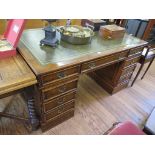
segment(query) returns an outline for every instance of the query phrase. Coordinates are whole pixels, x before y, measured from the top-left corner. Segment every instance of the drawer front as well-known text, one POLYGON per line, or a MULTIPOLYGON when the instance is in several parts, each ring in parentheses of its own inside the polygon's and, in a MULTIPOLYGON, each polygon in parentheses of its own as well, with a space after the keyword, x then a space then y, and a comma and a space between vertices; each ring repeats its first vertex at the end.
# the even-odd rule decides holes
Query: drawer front
POLYGON ((129 53, 129 57, 130 56, 134 55, 138 53, 142 53, 142 52, 144 48, 145 47, 139 47, 137 48, 131 49, 129 53))
POLYGON ((58 71, 50 74, 48 74, 41 76, 41 79, 42 85, 45 85, 52 82, 61 80, 66 78, 70 76, 77 75, 80 73, 80 65, 79 65, 77 66, 76 66, 69 68, 58 71))
POLYGON ((53 127, 61 123, 74 116, 74 109, 67 111, 64 113, 52 119, 45 123, 41 123, 41 128, 44 132, 45 131, 52 128, 53 127))
POLYGON ((58 85, 62 85, 71 81, 73 81, 78 80, 79 76, 80 75, 72 75, 74 76, 69 76, 66 78, 61 79, 63 80, 57 80, 50 83, 48 83, 44 84, 41 88, 40 86, 40 89, 45 89, 51 87, 57 87, 58 85))
POLYGON ((136 65, 133 65, 127 68, 123 69, 121 76, 125 76, 124 75, 132 73, 135 69, 136 67, 136 65))
POLYGON ((54 99, 46 103, 43 103, 43 108, 44 112, 47 112, 56 107, 66 103, 67 102, 71 100, 75 99, 76 91, 73 92, 69 93, 68 93, 64 95, 54 99))
POLYGON ((123 82, 131 79, 132 73, 130 71, 130 73, 120 77, 120 78, 118 82, 119 84, 123 82))
POLYGON ((45 121, 49 120, 56 116, 61 114, 71 109, 74 109, 75 103, 74 99, 73 101, 71 101, 56 108, 45 114, 44 113, 45 119, 45 121))
POLYGON ((118 83, 116 87, 121 87, 129 83, 130 80, 129 79, 120 83, 118 83))
POLYGON ((139 63, 140 57, 141 56, 137 56, 137 57, 130 59, 129 59, 124 63, 124 67, 127 67, 137 63, 138 61, 139 63))
POLYGON ((107 64, 109 64, 113 62, 121 60, 127 57, 128 53, 128 51, 123 51, 125 52, 122 52, 109 56, 98 59, 82 64, 81 72, 83 73, 85 72, 92 71, 90 70, 95 69, 103 66, 107 64))
POLYGON ((77 80, 75 81, 73 81, 59 86, 55 88, 43 89, 42 91, 42 95, 43 101, 46 101, 52 99, 52 98, 57 96, 68 92, 69 91, 77 88, 77 80))

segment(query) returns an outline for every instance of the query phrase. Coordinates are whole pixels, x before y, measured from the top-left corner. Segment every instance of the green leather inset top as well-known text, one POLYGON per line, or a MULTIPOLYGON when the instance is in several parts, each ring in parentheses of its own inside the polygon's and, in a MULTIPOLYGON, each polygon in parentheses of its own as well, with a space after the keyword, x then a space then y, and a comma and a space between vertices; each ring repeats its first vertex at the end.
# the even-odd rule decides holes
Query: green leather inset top
POLYGON ((125 35, 123 39, 113 40, 104 40, 96 33, 93 38, 91 43, 86 45, 72 45, 68 43, 61 41, 60 45, 57 46, 59 47, 54 48, 44 45, 46 46, 40 46, 40 40, 44 38, 44 31, 41 29, 31 29, 29 30, 25 30, 21 38, 21 42, 25 45, 37 60, 43 65, 49 64, 52 63, 52 64, 56 63, 70 60, 82 57, 88 55, 92 53, 103 52, 110 49, 116 49, 120 47, 125 48, 129 48, 137 46, 140 44, 145 43, 145 42, 139 39, 126 34, 125 35))

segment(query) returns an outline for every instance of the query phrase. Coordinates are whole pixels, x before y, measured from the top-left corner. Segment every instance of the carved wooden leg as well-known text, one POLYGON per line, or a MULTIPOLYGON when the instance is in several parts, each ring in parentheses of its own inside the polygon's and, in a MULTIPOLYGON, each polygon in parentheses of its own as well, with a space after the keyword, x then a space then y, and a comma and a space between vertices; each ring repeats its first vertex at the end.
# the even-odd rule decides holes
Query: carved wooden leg
POLYGON ((39 120, 36 114, 35 106, 34 103, 35 105, 34 92, 34 87, 28 87, 30 88, 26 88, 25 91, 24 95, 27 101, 27 105, 29 114, 29 118, 32 128, 32 130, 36 130, 38 128, 39 124, 39 120))
POLYGON ((29 116, 30 121, 32 128, 32 130, 36 130, 37 129, 39 125, 39 121, 36 115, 34 104, 34 99, 28 99, 27 106, 28 106, 29 116))
POLYGON ((153 62, 155 58, 155 56, 150 62, 145 72, 141 78, 142 79, 143 79, 148 70, 153 62))
POLYGON ((144 63, 142 64, 141 65, 136 75, 136 76, 133 81, 131 85, 131 87, 132 87, 139 75, 144 65, 144 63))

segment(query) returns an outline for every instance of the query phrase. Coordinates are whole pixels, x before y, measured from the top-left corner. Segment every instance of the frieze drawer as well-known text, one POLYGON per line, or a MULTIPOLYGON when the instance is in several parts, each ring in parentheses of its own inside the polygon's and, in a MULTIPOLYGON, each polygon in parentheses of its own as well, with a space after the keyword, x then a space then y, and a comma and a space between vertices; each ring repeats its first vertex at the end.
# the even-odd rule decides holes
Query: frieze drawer
POLYGON ((73 81, 59 86, 54 88, 44 89, 40 91, 42 91, 42 95, 43 101, 47 101, 53 98, 54 97, 55 97, 62 94, 67 93, 67 92, 77 88, 77 80, 75 81, 73 81))
POLYGON ((138 53, 142 53, 142 52, 144 48, 145 47, 139 47, 137 48, 131 49, 129 53, 129 57, 130 56, 134 55, 138 53))
POLYGON ((75 101, 73 100, 71 101, 56 108, 55 108, 49 112, 45 114, 44 115, 45 119, 44 117, 45 122, 53 118, 54 117, 63 113, 66 111, 71 110, 69 109, 74 109, 75 103, 75 101))
POLYGON ((120 77, 120 78, 118 82, 119 83, 121 83, 130 79, 131 79, 132 73, 130 71, 130 73, 120 77))
POLYGON ((76 91, 72 91, 74 92, 71 92, 56 98, 52 100, 47 102, 48 103, 43 103, 43 108, 44 112, 47 112, 56 107, 66 103, 67 102, 71 100, 75 99, 76 91))
POLYGON ((134 65, 130 66, 124 69, 123 70, 121 74, 121 76, 123 76, 127 74, 131 73, 135 70, 136 66, 137 65, 134 65))
POLYGON ((137 63, 138 61, 139 63, 140 57, 141 56, 137 56, 137 57, 130 59, 129 59, 124 63, 124 67, 128 67, 129 66, 137 63))
POLYGON ((58 85, 62 85, 71 81, 73 81, 78 80, 79 76, 77 73, 75 76, 75 74, 71 76, 69 76, 60 80, 56 80, 52 82, 47 83, 40 87, 38 88, 43 89, 45 89, 51 87, 57 87, 58 85))
POLYGON ((114 63, 112 62, 116 62, 123 59, 127 57, 128 53, 128 51, 122 51, 124 52, 117 53, 110 56, 105 57, 98 59, 82 64, 81 72, 84 73, 92 70, 103 66, 109 64, 114 63))
POLYGON ((61 70, 57 71, 58 72, 51 73, 44 75, 41 76, 41 81, 42 85, 45 85, 49 83, 61 80, 74 75, 78 75, 80 72, 80 65, 76 65, 78 66, 75 66, 61 70))

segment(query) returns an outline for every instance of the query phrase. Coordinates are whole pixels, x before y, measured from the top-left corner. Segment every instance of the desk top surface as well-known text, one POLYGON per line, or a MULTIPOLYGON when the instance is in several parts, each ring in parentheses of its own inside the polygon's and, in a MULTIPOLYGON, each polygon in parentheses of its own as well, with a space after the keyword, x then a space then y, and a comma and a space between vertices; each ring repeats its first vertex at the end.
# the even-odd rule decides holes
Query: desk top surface
POLYGON ((11 57, 0 60, 0 95, 21 89, 25 87, 27 87, 37 83, 35 75, 33 73, 24 60, 20 55, 21 54, 17 54, 16 56, 11 57))
POLYGON ((72 45, 68 43, 61 41, 57 48, 53 48, 49 46, 40 46, 40 40, 44 38, 44 31, 41 29, 30 29, 32 30, 28 30, 24 31, 19 44, 19 50, 20 52, 28 62, 36 74, 41 73, 48 71, 50 70, 46 68, 52 67, 53 69, 57 69, 69 64, 76 62, 76 63, 81 62, 87 61, 98 57, 111 54, 131 48, 146 44, 148 43, 144 41, 126 34, 125 34, 124 38, 116 40, 104 40, 96 33, 93 38, 91 43, 86 45, 72 45))

